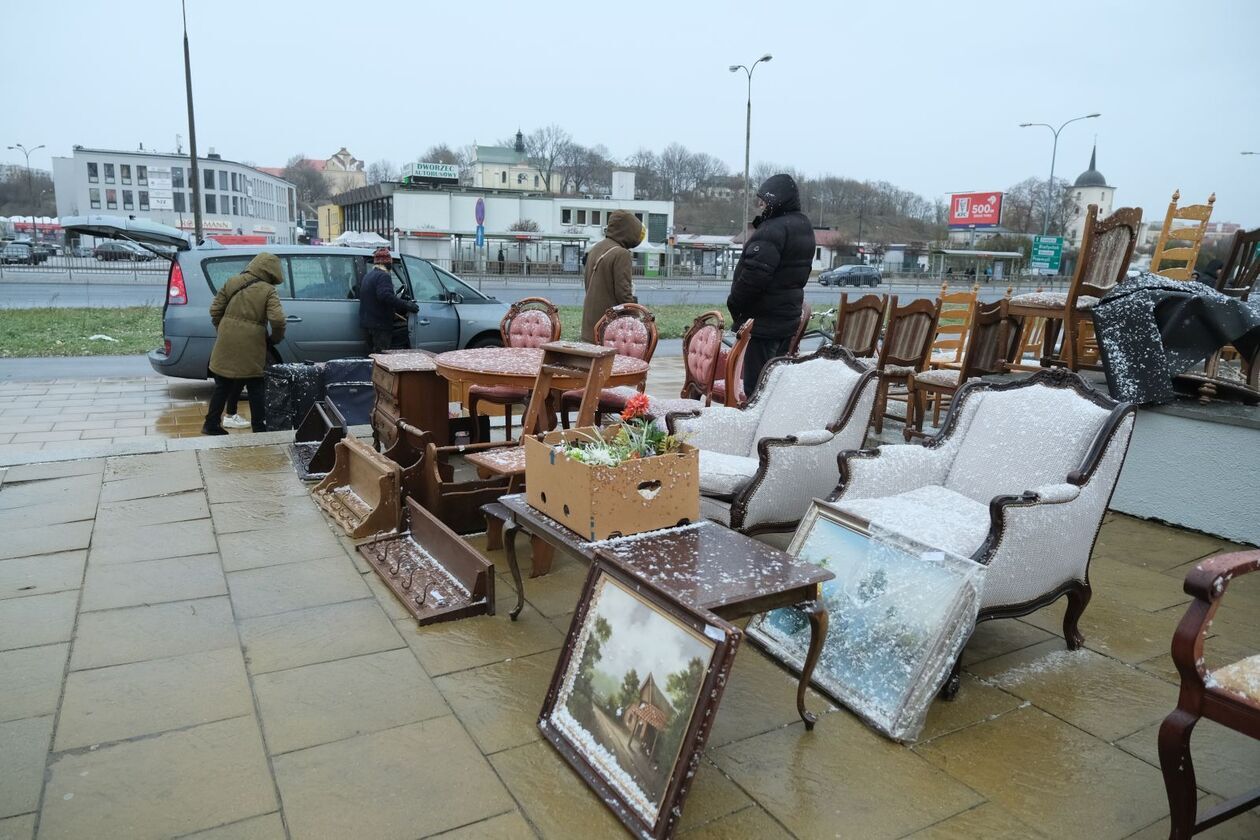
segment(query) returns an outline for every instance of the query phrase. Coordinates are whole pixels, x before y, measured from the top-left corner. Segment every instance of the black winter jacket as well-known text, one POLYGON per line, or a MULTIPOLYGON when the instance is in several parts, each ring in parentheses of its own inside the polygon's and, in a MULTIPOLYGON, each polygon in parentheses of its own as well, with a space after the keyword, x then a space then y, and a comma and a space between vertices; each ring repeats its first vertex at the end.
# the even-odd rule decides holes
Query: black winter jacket
POLYGON ((755 319, 752 336, 762 338, 786 338, 795 334, 801 316, 805 287, 811 272, 815 248, 815 239, 811 223, 801 211, 798 188, 790 175, 774 175, 763 183, 757 194, 767 205, 766 213, 753 221, 755 230, 747 241, 737 266, 727 304, 736 328, 749 319, 755 319))
POLYGON ((360 326, 366 329, 376 329, 391 328, 394 323, 394 313, 416 312, 418 307, 415 303, 398 297, 394 292, 392 277, 390 273, 375 266, 363 278, 359 291, 359 316, 360 326))

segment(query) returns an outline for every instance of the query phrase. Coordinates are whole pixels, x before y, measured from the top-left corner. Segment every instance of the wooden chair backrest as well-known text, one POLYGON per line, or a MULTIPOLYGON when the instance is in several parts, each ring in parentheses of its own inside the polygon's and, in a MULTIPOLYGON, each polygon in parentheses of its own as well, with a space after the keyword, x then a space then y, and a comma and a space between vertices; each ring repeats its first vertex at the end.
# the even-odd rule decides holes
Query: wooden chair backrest
POLYGON ((680 396, 684 398, 711 400, 712 386, 717 373, 725 326, 722 314, 715 309, 697 316, 683 337, 684 381, 680 396))
POLYGON ((800 321, 797 330, 792 338, 787 351, 787 355, 794 356, 798 353, 800 343, 804 334, 807 330, 810 319, 813 313, 812 307, 808 301, 803 301, 800 321))
POLYGON ((968 336, 975 313, 978 297, 978 286, 973 286, 969 291, 949 292, 947 282, 942 284, 941 291, 936 301, 939 313, 936 334, 931 347, 931 355, 949 363, 958 363, 962 358, 968 336))
POLYGON ((625 303, 609 308, 597 323, 594 332, 597 344, 616 349, 618 354, 651 361, 659 339, 659 333, 654 314, 644 306, 634 303, 625 303))
POLYGON ((1247 301, 1260 276, 1260 227, 1250 231, 1239 230, 1235 233, 1229 254, 1217 281, 1217 290, 1228 296, 1247 301))
POLYGON ((614 348, 570 342, 556 342, 542 345, 543 357, 522 423, 522 437, 544 431, 544 420, 549 413, 548 399, 552 391, 571 387, 571 379, 581 377, 584 381, 581 387, 583 395, 578 410, 578 428, 592 426, 600 394, 611 374, 616 353, 614 348), (552 383, 556 377, 562 377, 562 384, 558 387, 552 383))
POLYGON ((1070 284, 1066 304, 1066 313, 1070 316, 1075 313, 1076 302, 1081 296, 1088 295, 1101 298, 1124 279, 1134 250, 1143 212, 1141 208, 1120 208, 1104 219, 1098 220, 1098 205, 1091 204, 1088 208, 1077 265, 1070 284))
POLYGON ((747 396, 744 392, 743 383, 743 373, 744 361, 753 326, 753 320, 749 319, 737 330, 735 344, 730 349, 724 348, 720 354, 722 361, 720 367, 724 376, 724 402, 727 407, 742 407, 747 401, 747 396))
POLYGON ((868 294, 849 302, 848 293, 842 293, 836 319, 834 338, 834 343, 847 349, 856 357, 875 357, 888 303, 887 296, 868 294))
POLYGON ((1180 193, 1177 189, 1173 194, 1152 258, 1150 271, 1175 280, 1187 280, 1191 279, 1216 198, 1214 193, 1210 195, 1206 204, 1178 207, 1180 193), (1195 223, 1188 226, 1173 227, 1174 222, 1186 221, 1195 223), (1168 248, 1170 242, 1189 243, 1168 248), (1166 265, 1170 260, 1177 265, 1166 265))
POLYGON ((889 301, 888 318, 884 338, 879 351, 877 367, 883 371, 888 365, 910 367, 920 372, 926 369, 932 351, 934 338, 937 333, 940 316, 940 302, 927 299, 912 300, 904 306, 898 306, 898 297, 892 296, 889 301))
POLYGON ((961 365, 959 385, 973 377, 1006 372, 1007 366, 1015 361, 1019 346, 1019 318, 1009 315, 1009 303, 1004 299, 988 305, 979 305, 976 309, 961 365))
POLYGON ((547 342, 559 340, 561 333, 561 323, 557 307, 547 299, 539 297, 526 297, 512 303, 500 324, 500 332, 504 347, 521 347, 536 348, 547 342))

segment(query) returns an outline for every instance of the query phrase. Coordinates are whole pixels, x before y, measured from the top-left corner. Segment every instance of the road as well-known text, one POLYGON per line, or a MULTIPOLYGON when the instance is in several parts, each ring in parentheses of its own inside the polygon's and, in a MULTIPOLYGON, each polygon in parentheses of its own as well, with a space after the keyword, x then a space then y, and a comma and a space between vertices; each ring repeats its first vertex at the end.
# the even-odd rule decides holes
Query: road
POLYGON ((0 285, 0 308, 69 307, 118 307, 162 305, 165 294, 165 285, 163 281, 152 284, 129 284, 46 282, 33 282, 13 281, 10 274, 0 285))

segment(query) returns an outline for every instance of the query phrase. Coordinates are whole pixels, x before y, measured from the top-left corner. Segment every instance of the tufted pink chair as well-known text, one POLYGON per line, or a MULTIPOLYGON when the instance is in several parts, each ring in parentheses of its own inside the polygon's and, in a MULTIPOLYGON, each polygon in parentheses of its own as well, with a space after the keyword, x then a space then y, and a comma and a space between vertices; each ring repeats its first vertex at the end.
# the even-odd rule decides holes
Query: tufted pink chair
POLYGON ((744 391, 743 378, 744 360, 754 321, 750 319, 741 326, 737 333, 734 345, 729 348, 723 345, 720 352, 717 371, 724 373, 722 378, 715 378, 712 389, 712 400, 723 405, 740 408, 746 405, 748 398, 744 391))
MULTIPOLYGON (((513 303, 500 323, 500 331, 504 347, 537 348, 546 343, 558 340, 561 334, 561 324, 557 307, 543 297, 527 297, 513 303)), ((506 439, 512 440, 512 405, 526 406, 529 399, 528 389, 505 386, 473 386, 469 387, 469 414, 475 419, 479 403, 486 402, 504 407, 506 439)), ((479 426, 474 422, 473 429, 479 426)))
MULTIPOLYGON (((650 362, 658 341, 658 331, 653 314, 644 306, 632 303, 615 306, 607 310, 595 327, 596 341, 603 346, 614 348, 618 354, 650 362)), ((602 390, 596 412, 597 426, 603 413, 621 412, 626 402, 634 393, 644 391, 646 380, 637 388, 623 387, 602 390)), ((580 388, 564 392, 561 398, 561 421, 564 428, 568 428, 569 412, 579 407, 583 393, 580 388)))
POLYGON ((685 380, 680 396, 685 399, 703 400, 706 406, 711 404, 713 384, 717 374, 725 325, 721 312, 710 311, 702 314, 695 319, 683 338, 683 350, 685 365, 685 380))

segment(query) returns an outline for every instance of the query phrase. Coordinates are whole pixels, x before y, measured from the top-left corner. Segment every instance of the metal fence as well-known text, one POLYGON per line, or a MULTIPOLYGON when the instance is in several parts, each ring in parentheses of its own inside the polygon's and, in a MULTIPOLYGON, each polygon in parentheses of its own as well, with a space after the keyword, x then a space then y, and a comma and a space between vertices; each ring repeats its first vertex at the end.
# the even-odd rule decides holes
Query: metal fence
POLYGON ((9 281, 30 280, 37 282, 93 282, 106 283, 135 282, 158 283, 165 282, 169 267, 169 261, 156 256, 149 260, 128 260, 100 259, 90 256, 63 256, 49 256, 45 261, 35 264, 0 264, 0 279, 9 281))

